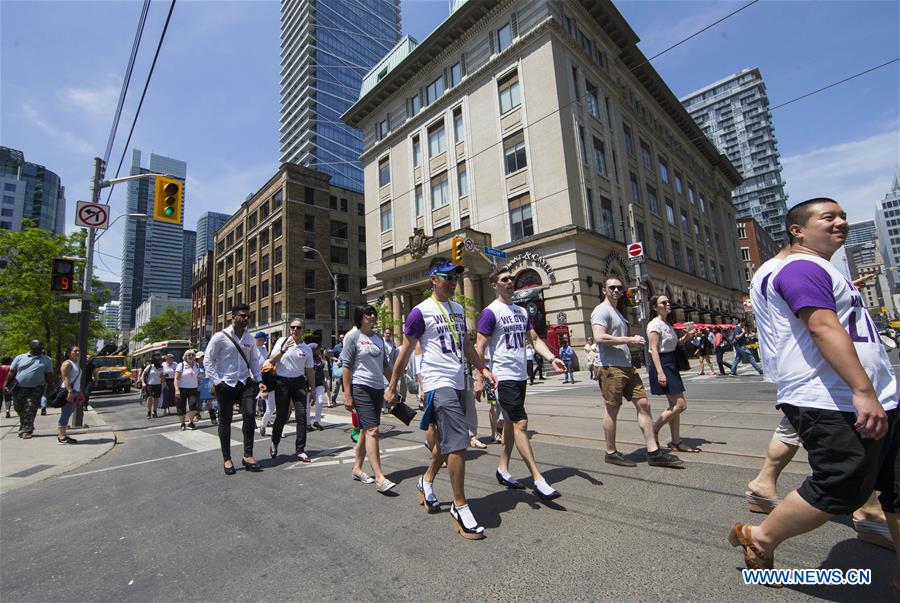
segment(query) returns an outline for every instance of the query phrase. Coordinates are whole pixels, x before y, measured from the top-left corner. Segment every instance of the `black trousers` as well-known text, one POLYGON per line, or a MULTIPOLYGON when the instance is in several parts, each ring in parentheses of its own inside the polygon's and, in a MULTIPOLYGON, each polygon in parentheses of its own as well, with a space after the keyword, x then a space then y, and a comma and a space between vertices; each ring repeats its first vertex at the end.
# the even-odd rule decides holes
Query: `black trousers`
POLYGON ((730 369, 732 368, 732 364, 724 361, 724 357, 725 350, 722 348, 716 348, 716 359, 718 365, 719 373, 724 375, 725 371, 724 367, 726 366, 730 369))
POLYGON ((216 397, 218 404, 218 432, 222 453, 225 460, 231 460, 231 426, 235 402, 239 403, 243 420, 242 427, 244 456, 249 457, 253 455, 253 446, 255 430, 254 400, 258 390, 258 384, 249 378, 246 383, 238 382, 233 388, 222 382, 216 386, 216 397))
POLYGON ((290 412, 290 404, 293 400, 295 409, 294 413, 297 430, 295 448, 297 454, 304 452, 307 438, 307 429, 306 408, 308 387, 306 378, 302 376, 293 378, 277 376, 275 392, 276 415, 272 432, 272 443, 277 447, 281 440, 284 428, 290 412))

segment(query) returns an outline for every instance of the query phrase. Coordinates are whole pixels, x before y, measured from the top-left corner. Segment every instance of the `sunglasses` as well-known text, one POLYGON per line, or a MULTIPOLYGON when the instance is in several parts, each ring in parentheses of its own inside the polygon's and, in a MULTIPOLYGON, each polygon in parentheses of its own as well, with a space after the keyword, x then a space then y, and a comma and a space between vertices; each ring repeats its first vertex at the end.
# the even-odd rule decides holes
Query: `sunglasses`
POLYGON ((608 285, 606 288, 611 291, 620 291, 624 290, 624 286, 620 285, 608 285))
POLYGON ((363 315, 368 317, 372 317, 377 316, 377 313, 374 311, 365 311, 363 315))
POLYGON ((245 313, 240 313, 236 315, 242 318, 249 319, 249 314, 245 313))
POLYGON ((514 280, 512 276, 506 276, 508 277, 503 277, 498 279, 498 282, 503 282, 503 283, 512 281, 514 280))
POLYGON ((450 282, 454 282, 458 281, 462 278, 460 274, 456 273, 444 274, 446 273, 435 273, 435 275, 443 278, 450 282))
POLYGON ((671 302, 667 301, 662 301, 658 302, 658 305, 667 305, 667 306, 671 305, 671 302))

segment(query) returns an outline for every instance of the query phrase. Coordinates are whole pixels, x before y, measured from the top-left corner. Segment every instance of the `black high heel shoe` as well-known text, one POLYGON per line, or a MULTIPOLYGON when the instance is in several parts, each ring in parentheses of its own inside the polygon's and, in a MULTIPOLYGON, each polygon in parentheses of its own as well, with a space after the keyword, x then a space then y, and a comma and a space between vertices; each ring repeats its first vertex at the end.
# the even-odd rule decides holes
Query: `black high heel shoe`
POLYGON ((262 470, 258 463, 251 463, 242 458, 242 464, 245 469, 250 472, 261 472, 262 470))
POLYGON ((474 540, 485 539, 484 529, 481 525, 476 525, 475 528, 468 528, 464 525, 454 504, 452 502, 450 509, 450 515, 454 522, 454 530, 465 539, 474 540))
POLYGON ((523 489, 526 487, 518 482, 514 480, 509 480, 505 478, 500 474, 499 470, 497 470, 495 475, 499 484, 511 489, 523 489))
POLYGON ((236 469, 232 461, 232 465, 229 467, 223 465, 224 473, 229 476, 234 474, 236 473, 236 469))

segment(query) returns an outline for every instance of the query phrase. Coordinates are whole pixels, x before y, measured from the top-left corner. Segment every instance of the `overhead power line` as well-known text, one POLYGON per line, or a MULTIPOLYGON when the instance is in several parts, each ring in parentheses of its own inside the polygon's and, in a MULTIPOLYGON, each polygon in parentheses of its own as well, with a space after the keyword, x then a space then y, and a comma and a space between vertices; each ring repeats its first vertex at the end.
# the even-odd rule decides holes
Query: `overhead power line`
MULTIPOLYGON (((171 0, 170 6, 168 12, 154 55, 141 95, 139 103, 132 122, 131 126, 114 178, 118 177, 126 155, 145 98, 154 70, 171 18, 177 0, 171 0)), ((107 198, 106 203, 108 205, 115 185, 111 185, 107 198)))
POLYGON ((770 111, 786 106, 800 100, 816 94, 846 82, 884 67, 900 61, 900 57, 898 57, 873 67, 867 69, 845 78, 822 87, 815 90, 779 104, 770 108, 770 111))

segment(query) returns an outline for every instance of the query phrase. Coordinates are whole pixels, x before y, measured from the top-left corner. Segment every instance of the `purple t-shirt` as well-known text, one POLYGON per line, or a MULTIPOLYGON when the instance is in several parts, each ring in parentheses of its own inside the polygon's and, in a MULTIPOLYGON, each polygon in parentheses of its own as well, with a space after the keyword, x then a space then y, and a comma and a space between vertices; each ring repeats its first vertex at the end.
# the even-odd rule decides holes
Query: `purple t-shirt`
POLYGON ((490 338, 488 350, 490 355, 490 370, 498 380, 523 381, 527 379, 527 365, 526 348, 527 334, 531 329, 531 321, 526 310, 514 304, 507 304, 496 298, 480 315, 477 326, 478 333, 490 338))
POLYGON ((452 301, 439 302, 433 298, 428 298, 413 308, 408 315, 404 329, 405 335, 418 339, 423 352, 420 370, 423 381, 423 388, 426 392, 445 387, 461 390, 465 387, 463 364, 464 351, 462 345, 466 333, 465 316, 462 306, 452 301), (447 319, 453 320, 454 329, 450 328, 447 319))

